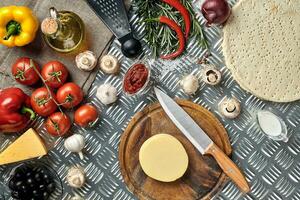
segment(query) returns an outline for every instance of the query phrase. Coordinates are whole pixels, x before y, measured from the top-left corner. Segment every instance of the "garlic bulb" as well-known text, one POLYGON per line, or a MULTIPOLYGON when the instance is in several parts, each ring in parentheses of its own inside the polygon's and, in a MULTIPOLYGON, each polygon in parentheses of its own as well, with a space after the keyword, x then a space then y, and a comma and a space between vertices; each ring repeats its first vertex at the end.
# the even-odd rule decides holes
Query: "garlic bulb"
POLYGON ((79 188, 82 187, 85 183, 85 173, 82 168, 76 167, 71 167, 68 171, 67 177, 67 181, 70 186, 75 188, 79 188))
POLYGON ((76 62, 76 66, 80 69, 85 71, 89 71, 93 70, 97 63, 97 59, 95 55, 92 51, 84 51, 76 56, 75 60, 76 62))
POLYGON ((197 78, 194 75, 190 74, 186 76, 180 81, 180 84, 184 92, 189 95, 195 94, 195 93, 199 87, 199 83, 197 78))
POLYGON ((238 100, 234 98, 225 98, 224 100, 220 102, 219 106, 219 110, 222 115, 230 119, 234 119, 235 118, 240 114, 241 110, 240 104, 238 100))
POLYGON ((74 152, 78 153, 81 159, 83 159, 83 155, 82 150, 83 149, 85 145, 85 141, 83 136, 79 134, 75 134, 71 136, 66 139, 64 143, 64 147, 68 150, 72 152, 74 152))
POLYGON ((120 65, 117 58, 114 56, 110 55, 106 55, 102 57, 100 62, 100 66, 101 70, 105 72, 105 73, 112 74, 117 73, 119 71, 120 65))
POLYGON ((117 100, 117 89, 113 86, 109 84, 103 84, 98 87, 96 95, 99 100, 104 104, 107 105, 113 103, 117 100))

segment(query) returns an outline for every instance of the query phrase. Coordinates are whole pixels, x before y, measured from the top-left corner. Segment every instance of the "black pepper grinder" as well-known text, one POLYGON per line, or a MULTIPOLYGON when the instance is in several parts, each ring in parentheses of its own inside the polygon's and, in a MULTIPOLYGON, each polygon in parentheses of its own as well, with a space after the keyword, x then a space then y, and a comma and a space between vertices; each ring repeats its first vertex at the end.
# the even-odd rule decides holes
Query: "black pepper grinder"
POLYGON ((130 58, 137 57, 141 53, 142 47, 140 41, 134 38, 131 28, 129 24, 127 13, 125 7, 123 0, 86 0, 89 5, 94 11, 97 15, 104 23, 113 33, 120 42, 121 44, 121 48, 123 55, 130 58))

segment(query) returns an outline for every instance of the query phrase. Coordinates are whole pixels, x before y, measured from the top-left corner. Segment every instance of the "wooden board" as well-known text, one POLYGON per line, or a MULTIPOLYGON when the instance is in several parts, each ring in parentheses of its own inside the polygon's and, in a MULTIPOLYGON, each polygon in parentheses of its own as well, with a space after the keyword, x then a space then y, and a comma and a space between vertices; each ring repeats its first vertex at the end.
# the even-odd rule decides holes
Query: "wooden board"
MULTIPOLYGON (((128 187, 139 199, 146 200, 178 200, 211 199, 223 186, 227 179, 225 175, 219 167, 215 160, 210 156, 202 156, 170 120, 158 103, 146 107, 143 111, 136 114, 131 121, 122 136, 119 149, 119 156, 121 172, 128 187), (140 146, 151 136, 160 133, 165 133, 173 135, 182 143, 186 150, 189 157, 189 166, 184 176, 175 182, 167 183, 159 182, 149 177, 142 171, 138 158, 140 146)), ((178 102, 184 109, 223 151, 229 156, 231 152, 231 147, 226 130, 218 120, 212 113, 200 106, 189 101, 183 100, 179 100, 178 102)))

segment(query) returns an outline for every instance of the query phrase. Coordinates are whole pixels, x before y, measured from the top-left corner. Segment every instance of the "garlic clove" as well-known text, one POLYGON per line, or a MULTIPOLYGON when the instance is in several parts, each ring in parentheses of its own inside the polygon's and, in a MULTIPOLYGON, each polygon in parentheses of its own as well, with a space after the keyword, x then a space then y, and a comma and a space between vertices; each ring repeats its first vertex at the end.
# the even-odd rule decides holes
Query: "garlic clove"
POLYGON ((189 95, 195 94, 199 87, 199 82, 197 77, 191 74, 190 74, 186 76, 180 81, 180 85, 185 93, 189 95))
POLYGON ((76 61, 76 65, 80 70, 89 71, 93 70, 97 63, 97 59, 95 55, 92 51, 84 51, 76 56, 75 61, 76 61))
POLYGON ((108 74, 113 74, 118 72, 120 68, 120 65, 118 60, 115 56, 111 55, 106 55, 102 57, 100 63, 100 67, 102 71, 108 74))
POLYGON ((222 100, 219 105, 219 110, 222 115, 227 118, 232 119, 236 118, 239 114, 240 114, 241 110, 240 102, 235 98, 226 98, 222 100))

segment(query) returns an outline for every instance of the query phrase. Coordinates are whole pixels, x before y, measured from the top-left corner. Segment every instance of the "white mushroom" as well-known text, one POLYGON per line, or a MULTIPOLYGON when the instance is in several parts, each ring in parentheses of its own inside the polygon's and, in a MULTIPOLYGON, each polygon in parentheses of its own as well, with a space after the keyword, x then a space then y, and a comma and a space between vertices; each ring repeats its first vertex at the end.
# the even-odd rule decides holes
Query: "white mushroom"
POLYGON ((83 159, 83 155, 82 150, 83 149, 85 145, 85 141, 83 136, 79 134, 75 134, 71 136, 66 139, 64 143, 64 147, 68 150, 72 152, 74 152, 78 153, 80 158, 83 159))
POLYGON ((100 66, 101 70, 108 74, 113 74, 118 72, 120 67, 120 66, 118 59, 114 56, 110 55, 106 55, 102 57, 100 62, 100 66))
POLYGON ((85 71, 89 71, 93 70, 97 63, 97 59, 95 55, 92 51, 84 51, 76 56, 75 60, 76 62, 76 66, 80 69, 85 71))
POLYGON ((220 102, 219 106, 219 110, 222 115, 230 119, 234 119, 235 118, 239 115, 241 111, 240 102, 235 98, 225 98, 224 100, 220 102))
POLYGON ((180 84, 184 92, 189 95, 195 94, 195 93, 199 87, 199 83, 198 79, 194 75, 190 74, 186 76, 180 81, 180 84))
POLYGON ((221 79, 221 72, 218 70, 212 65, 205 65, 205 68, 204 68, 202 73, 203 79, 204 82, 210 85, 218 85, 216 84, 220 83, 221 79))
POLYGON ((113 103, 117 100, 117 89, 113 86, 109 84, 103 84, 98 87, 96 95, 99 100, 104 104, 107 105, 113 103))
POLYGON ((75 188, 79 188, 82 187, 85 183, 85 173, 82 168, 76 167, 71 167, 68 171, 67 177, 67 181, 70 186, 75 188))

